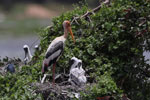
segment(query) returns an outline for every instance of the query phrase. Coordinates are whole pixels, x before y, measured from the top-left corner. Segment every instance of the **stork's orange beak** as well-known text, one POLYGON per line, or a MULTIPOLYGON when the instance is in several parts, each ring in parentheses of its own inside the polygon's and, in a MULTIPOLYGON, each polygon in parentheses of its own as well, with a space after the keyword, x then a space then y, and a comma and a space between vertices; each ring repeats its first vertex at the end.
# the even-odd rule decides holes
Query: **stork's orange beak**
POLYGON ((72 39, 74 41, 74 45, 75 43, 74 35, 73 35, 71 27, 68 27, 68 29, 71 35, 72 39))

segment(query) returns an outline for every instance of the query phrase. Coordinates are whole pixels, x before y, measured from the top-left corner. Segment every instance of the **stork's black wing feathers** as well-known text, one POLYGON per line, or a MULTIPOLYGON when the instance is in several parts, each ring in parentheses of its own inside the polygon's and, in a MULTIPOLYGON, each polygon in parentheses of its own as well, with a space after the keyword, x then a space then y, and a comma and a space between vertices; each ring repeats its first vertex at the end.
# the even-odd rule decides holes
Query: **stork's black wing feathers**
POLYGON ((49 57, 54 53, 59 50, 62 50, 63 52, 63 48, 64 46, 62 41, 59 41, 59 42, 52 46, 52 48, 47 52, 45 57, 48 58, 49 57))

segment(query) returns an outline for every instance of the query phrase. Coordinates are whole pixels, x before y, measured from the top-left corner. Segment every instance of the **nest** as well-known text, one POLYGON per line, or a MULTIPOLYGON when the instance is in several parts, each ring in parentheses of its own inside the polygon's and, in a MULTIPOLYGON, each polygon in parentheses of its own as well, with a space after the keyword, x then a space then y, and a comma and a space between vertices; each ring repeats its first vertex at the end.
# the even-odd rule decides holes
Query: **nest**
POLYGON ((48 82, 42 83, 44 84, 40 83, 32 83, 31 86, 36 88, 34 92, 37 94, 42 94, 42 95, 44 99, 45 100, 69 100, 74 98, 79 99, 81 99, 80 93, 83 92, 85 92, 86 87, 90 85, 88 84, 83 85, 85 86, 79 86, 72 83, 67 80, 69 78, 65 76, 68 76, 64 74, 60 74, 56 76, 55 80, 55 84, 53 87, 52 83, 48 82))

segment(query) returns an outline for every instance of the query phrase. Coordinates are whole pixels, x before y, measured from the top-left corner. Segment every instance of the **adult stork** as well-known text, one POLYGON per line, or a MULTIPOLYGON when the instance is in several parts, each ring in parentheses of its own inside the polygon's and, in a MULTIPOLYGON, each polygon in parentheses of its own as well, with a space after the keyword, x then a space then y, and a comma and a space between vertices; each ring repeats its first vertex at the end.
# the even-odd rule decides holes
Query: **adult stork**
POLYGON ((58 37, 55 38, 51 43, 48 48, 46 52, 44 62, 43 60, 42 71, 43 75, 45 72, 46 71, 49 69, 47 68, 53 64, 53 87, 55 83, 55 78, 54 80, 55 74, 55 67, 56 63, 59 59, 62 54, 63 50, 64 50, 65 42, 68 36, 68 32, 69 32, 72 38, 72 39, 74 42, 75 44, 75 40, 72 32, 71 27, 70 21, 67 21, 67 20, 63 22, 64 34, 62 36, 58 37))
POLYGON ((26 64, 32 60, 32 57, 31 52, 28 45, 24 45, 23 47, 25 54, 24 63, 26 64))

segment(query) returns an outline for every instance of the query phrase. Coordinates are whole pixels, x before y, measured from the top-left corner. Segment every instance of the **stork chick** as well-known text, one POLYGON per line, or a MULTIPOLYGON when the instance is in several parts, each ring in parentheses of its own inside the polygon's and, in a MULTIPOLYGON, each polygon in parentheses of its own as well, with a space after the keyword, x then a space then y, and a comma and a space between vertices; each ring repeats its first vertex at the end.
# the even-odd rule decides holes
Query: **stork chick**
POLYGON ((87 81, 87 79, 85 75, 85 71, 82 67, 82 61, 79 59, 75 57, 72 57, 70 62, 71 66, 69 77, 69 81, 74 84, 80 86, 84 85, 87 81))

